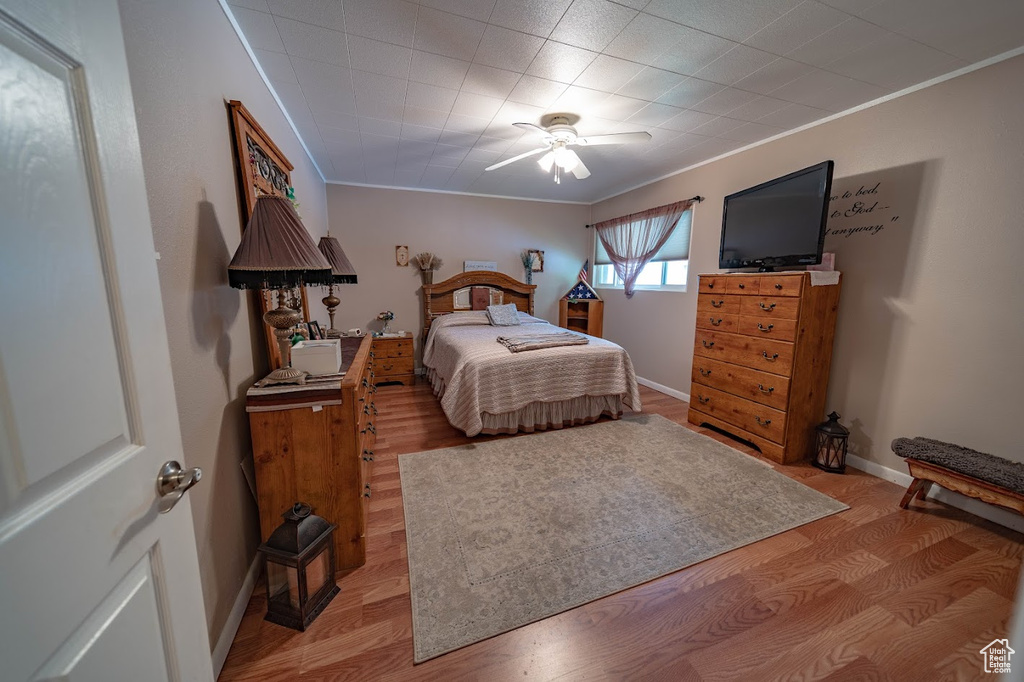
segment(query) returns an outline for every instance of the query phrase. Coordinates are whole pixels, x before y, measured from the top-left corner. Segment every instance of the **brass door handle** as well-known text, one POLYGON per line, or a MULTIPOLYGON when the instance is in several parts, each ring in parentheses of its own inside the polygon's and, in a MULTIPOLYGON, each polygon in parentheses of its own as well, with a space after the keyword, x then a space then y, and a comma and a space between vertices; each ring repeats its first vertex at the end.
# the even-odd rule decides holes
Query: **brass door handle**
POLYGON ((759 302, 759 305, 762 310, 770 312, 776 307, 776 303, 772 303, 768 306, 765 305, 764 302, 759 302))
POLYGON ((773 324, 769 324, 767 327, 763 327, 761 323, 758 323, 757 326, 758 330, 766 333, 771 332, 774 326, 773 324))
POLYGON ((160 496, 159 507, 159 513, 166 513, 170 511, 187 491, 202 479, 202 470, 197 467, 185 470, 181 466, 179 462, 171 460, 164 463, 159 470, 157 481, 157 489, 160 496))

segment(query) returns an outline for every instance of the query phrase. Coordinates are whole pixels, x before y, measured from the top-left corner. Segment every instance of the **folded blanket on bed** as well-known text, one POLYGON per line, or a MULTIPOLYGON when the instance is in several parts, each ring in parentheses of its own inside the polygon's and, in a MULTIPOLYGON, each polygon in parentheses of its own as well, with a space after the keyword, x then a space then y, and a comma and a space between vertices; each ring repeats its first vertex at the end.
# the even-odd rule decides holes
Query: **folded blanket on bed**
POLYGON ((497 341, 508 348, 513 353, 531 350, 572 345, 584 345, 589 343, 589 339, 582 335, 570 332, 559 332, 555 333, 543 333, 523 334, 512 336, 497 336, 497 341))

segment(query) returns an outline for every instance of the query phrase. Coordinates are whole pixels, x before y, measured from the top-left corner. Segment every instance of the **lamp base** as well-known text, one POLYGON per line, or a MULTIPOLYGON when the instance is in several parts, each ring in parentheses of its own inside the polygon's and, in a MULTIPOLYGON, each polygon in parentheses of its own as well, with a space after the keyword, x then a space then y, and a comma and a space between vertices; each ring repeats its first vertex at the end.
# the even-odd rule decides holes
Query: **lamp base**
POLYGON ((332 329, 326 329, 326 337, 330 339, 335 338, 341 338, 342 334, 341 334, 340 330, 332 329))
POLYGON ((307 372, 289 367, 276 369, 256 384, 260 387, 283 384, 293 384, 304 385, 306 382, 307 372))

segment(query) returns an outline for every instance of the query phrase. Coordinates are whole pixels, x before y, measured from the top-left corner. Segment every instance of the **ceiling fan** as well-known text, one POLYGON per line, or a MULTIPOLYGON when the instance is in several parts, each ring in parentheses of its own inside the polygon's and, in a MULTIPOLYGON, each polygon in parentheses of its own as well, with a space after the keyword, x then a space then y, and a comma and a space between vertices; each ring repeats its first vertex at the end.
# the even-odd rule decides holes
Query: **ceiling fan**
POLYGON ((582 180, 590 176, 590 172, 576 153, 569 147, 635 143, 650 141, 651 135, 646 132, 630 132, 581 137, 573 126, 579 120, 579 116, 572 114, 552 114, 541 119, 542 127, 532 123, 516 122, 514 125, 525 130, 537 130, 543 134, 542 142, 543 146, 487 167, 485 171, 494 170, 528 157, 546 152, 537 162, 548 173, 554 166, 554 181, 560 184, 561 172, 570 172, 578 179, 582 180))

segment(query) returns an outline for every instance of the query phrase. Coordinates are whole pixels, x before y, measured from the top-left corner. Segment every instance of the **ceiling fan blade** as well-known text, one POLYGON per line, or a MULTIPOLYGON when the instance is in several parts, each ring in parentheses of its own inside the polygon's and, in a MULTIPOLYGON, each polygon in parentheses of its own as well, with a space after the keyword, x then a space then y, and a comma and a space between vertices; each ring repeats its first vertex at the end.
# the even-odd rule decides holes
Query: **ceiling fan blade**
POLYGON ((630 143, 646 142, 650 140, 652 136, 646 132, 633 132, 629 133, 619 133, 582 137, 578 137, 575 142, 576 145, 588 146, 601 145, 625 144, 630 143))
POLYGON ((548 147, 541 147, 492 165, 484 169, 485 171, 489 171, 497 169, 517 161, 543 152, 548 150, 548 147))
POLYGON ((526 122, 514 122, 513 125, 522 129, 527 130, 533 129, 541 133, 546 136, 550 136, 550 133, 544 128, 535 124, 526 122))
POLYGON ((581 180, 589 177, 591 174, 580 158, 577 165, 573 168, 572 173, 577 179, 581 180))

